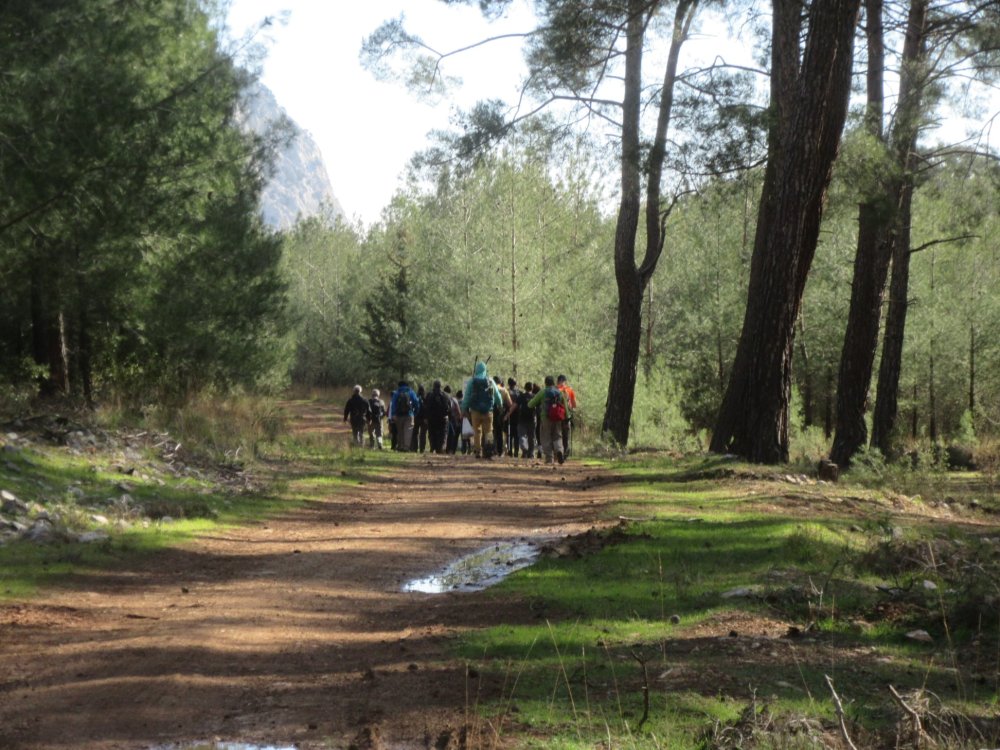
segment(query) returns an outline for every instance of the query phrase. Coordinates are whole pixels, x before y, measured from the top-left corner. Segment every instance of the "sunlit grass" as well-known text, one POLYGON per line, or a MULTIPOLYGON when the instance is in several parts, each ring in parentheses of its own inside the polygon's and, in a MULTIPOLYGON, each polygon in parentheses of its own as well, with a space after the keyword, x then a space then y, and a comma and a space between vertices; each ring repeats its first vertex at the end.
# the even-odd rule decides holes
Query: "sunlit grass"
MULTIPOLYGON (((713 722, 732 722, 754 702, 794 725, 802 716, 833 726, 834 709, 825 676, 833 677, 862 736, 892 732, 897 709, 885 687, 932 690, 950 709, 989 716, 998 680, 977 682, 954 665, 955 638, 982 640, 1000 654, 1000 624, 977 634, 946 627, 939 598, 952 607, 960 592, 936 593, 920 585, 929 574, 918 569, 886 578, 878 556, 894 554, 886 541, 944 536, 970 547, 968 526, 937 527, 932 519, 895 519, 892 489, 842 486, 826 491, 854 498, 851 513, 834 503, 817 502, 812 509, 804 501, 825 491, 815 485, 795 486, 780 469, 762 470, 719 459, 670 459, 646 456, 633 460, 603 460, 603 467, 616 474, 620 499, 607 513, 627 519, 624 535, 613 544, 579 558, 546 559, 510 578, 490 595, 524 600, 534 622, 489 627, 464 635, 459 654, 504 683, 504 698, 481 708, 485 716, 515 704, 514 721, 546 733, 545 747, 592 747, 598 744, 642 748, 702 748, 713 722), (772 624, 770 633, 718 632, 710 638, 694 635, 731 617, 772 624), (914 641, 906 633, 919 627, 932 632, 933 643, 914 641), (780 510, 787 494, 799 500, 786 514, 780 510), (842 661, 832 661, 826 653, 843 653, 842 661), (899 596, 883 593, 902 586, 899 596)), ((810 747, 775 730, 761 747, 810 747)), ((979 746, 956 740, 955 749, 979 746)))

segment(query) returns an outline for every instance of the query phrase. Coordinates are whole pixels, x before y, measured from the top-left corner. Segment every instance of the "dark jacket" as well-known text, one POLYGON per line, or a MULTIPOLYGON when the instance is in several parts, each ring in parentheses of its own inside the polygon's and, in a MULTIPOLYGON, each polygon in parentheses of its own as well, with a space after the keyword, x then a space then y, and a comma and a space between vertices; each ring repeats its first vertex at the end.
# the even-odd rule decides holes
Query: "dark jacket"
POLYGON ((362 396, 356 393, 346 402, 344 414, 345 419, 349 419, 353 425, 361 425, 365 423, 370 414, 370 407, 368 401, 362 396))

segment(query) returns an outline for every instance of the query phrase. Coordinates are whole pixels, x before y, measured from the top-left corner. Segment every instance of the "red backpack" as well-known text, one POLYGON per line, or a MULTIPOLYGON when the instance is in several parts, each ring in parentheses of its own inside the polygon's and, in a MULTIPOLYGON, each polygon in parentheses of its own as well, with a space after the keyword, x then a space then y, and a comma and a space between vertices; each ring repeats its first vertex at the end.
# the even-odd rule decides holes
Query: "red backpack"
POLYGON ((562 395, 560 391, 552 386, 546 389, 545 395, 546 411, 548 419, 553 422, 560 422, 566 420, 566 408, 562 401, 562 395))

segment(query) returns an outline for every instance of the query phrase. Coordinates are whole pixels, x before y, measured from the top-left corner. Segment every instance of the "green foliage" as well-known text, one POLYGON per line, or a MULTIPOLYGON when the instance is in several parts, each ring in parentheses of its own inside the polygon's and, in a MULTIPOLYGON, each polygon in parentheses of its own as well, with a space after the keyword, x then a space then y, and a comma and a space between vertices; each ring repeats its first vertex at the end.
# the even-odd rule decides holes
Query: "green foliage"
MULTIPOLYGON (((340 361, 355 362, 354 372, 335 375, 342 382, 375 382, 404 375, 423 380, 439 377, 458 385, 470 375, 475 356, 491 357, 491 373, 538 381, 546 374, 566 373, 585 397, 582 418, 591 421, 605 400, 607 355, 612 344, 609 327, 613 319, 609 224, 598 209, 598 200, 588 179, 595 168, 578 149, 566 148, 552 152, 527 140, 521 147, 485 160, 460 177, 444 166, 424 173, 433 179, 431 191, 410 190, 397 196, 381 224, 372 229, 355 253, 349 243, 331 241, 328 269, 341 271, 342 282, 327 281, 328 296, 317 300, 315 292, 321 281, 311 280, 313 292, 296 302, 306 288, 298 281, 292 297, 301 331, 324 330, 321 316, 334 314, 355 336, 331 336, 330 347, 340 361)), ((287 272, 294 278, 310 278, 317 266, 306 262, 298 250, 286 256, 287 272)))
POLYGON ((220 46, 211 18, 197 4, 179 0, 121 3, 112 0, 24 3, 4 14, 0 27, 7 63, 0 91, 1 169, 8 187, 0 201, 0 283, 11 292, 0 299, 0 373, 23 382, 22 362, 27 358, 46 368, 45 389, 93 398, 117 391, 130 395, 149 390, 174 398, 205 386, 257 382, 273 373, 281 354, 283 286, 276 272, 280 246, 260 225, 256 203, 269 144, 243 134, 236 123, 237 102, 247 79, 220 46))
MULTIPOLYGON (((652 331, 651 343, 655 352, 664 358, 683 390, 682 407, 684 416, 695 428, 704 429, 712 425, 718 410, 735 350, 745 300, 754 209, 758 187, 756 175, 744 179, 714 184, 696 199, 686 200, 676 208, 670 225, 671 240, 665 248, 663 266, 652 279, 644 311, 652 331)), ((643 365, 648 368, 648 354, 643 365)))
POLYGON ((646 369, 638 376, 630 443, 635 449, 647 449, 652 448, 688 452, 704 450, 705 446, 698 443, 685 416, 683 391, 674 381, 670 368, 655 365, 646 369))
POLYGON ((331 226, 319 219, 310 219, 299 223, 283 237, 282 271, 287 281, 290 313, 294 323, 294 360, 290 371, 293 383, 326 387, 336 384, 363 381, 369 373, 360 345, 364 303, 375 294, 380 278, 381 266, 362 252, 362 241, 357 230, 341 222, 331 226))
MULTIPOLYGON (((378 383, 405 373, 419 380, 441 377, 457 386, 469 374, 474 356, 492 356, 491 372, 525 381, 565 371, 581 396, 580 446, 594 442, 605 402, 614 322, 614 294, 610 258, 613 226, 594 187, 599 171, 583 150, 562 150, 549 139, 528 135, 501 154, 482 160, 460 176, 432 159, 416 163, 410 188, 397 196, 381 223, 361 239, 349 228, 303 227, 286 239, 286 275, 293 280, 293 303, 298 321, 296 380, 309 383, 378 383), (406 294, 395 291, 405 264, 406 294), (403 345, 402 320, 413 327, 403 345), (409 358, 405 368, 398 365, 400 351, 409 358)), ((679 203, 672 216, 662 269, 653 277, 644 305, 646 332, 636 395, 632 438, 639 446, 699 449, 697 434, 713 423, 734 353, 745 301, 759 174, 715 184, 679 203)), ((913 286, 917 295, 911 316, 902 390, 900 444, 916 413, 918 439, 928 433, 927 380, 931 341, 936 355, 936 416, 940 434, 959 434, 968 404, 970 363, 975 363, 975 434, 988 436, 1000 422, 997 339, 987 333, 1000 325, 991 279, 1000 271, 989 244, 995 222, 989 170, 975 169, 968 180, 955 171, 944 173, 918 194, 917 242, 931 241, 943 231, 976 235, 959 245, 936 245, 915 255, 913 286)), ((801 465, 812 465, 827 452, 839 362, 856 239, 856 196, 845 182, 837 182, 832 191, 841 194, 829 213, 802 305, 794 348, 792 454, 801 465)))

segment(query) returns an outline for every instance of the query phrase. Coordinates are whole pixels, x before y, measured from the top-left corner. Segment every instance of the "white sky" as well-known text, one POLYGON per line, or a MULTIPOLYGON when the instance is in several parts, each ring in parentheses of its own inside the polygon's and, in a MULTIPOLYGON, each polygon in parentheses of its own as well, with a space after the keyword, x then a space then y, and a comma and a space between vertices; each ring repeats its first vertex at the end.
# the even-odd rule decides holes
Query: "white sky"
POLYGON ((447 128, 454 104, 466 109, 479 98, 497 97, 509 99, 515 93, 522 67, 518 41, 503 41, 464 55, 447 66, 448 74, 461 76, 464 84, 456 99, 434 105, 419 102, 401 83, 380 83, 359 64, 361 42, 384 21, 405 13, 408 29, 436 48, 444 52, 501 32, 530 30, 530 13, 524 0, 516 0, 509 19, 489 25, 483 20, 477 7, 447 6, 437 0, 232 0, 229 16, 230 33, 237 39, 267 16, 289 11, 286 24, 275 24, 263 33, 268 51, 261 78, 293 120, 312 135, 323 154, 335 194, 349 218, 359 218, 367 224, 375 222, 397 188, 398 180, 411 156, 426 146, 429 130, 447 128))
MULTIPOLYGON (((287 11, 287 22, 273 24, 261 37, 267 48, 261 79, 296 124, 309 131, 322 152, 335 194, 350 219, 360 218, 367 225, 376 222, 399 185, 399 178, 412 155, 427 146, 427 133, 433 129, 446 129, 454 108, 467 109, 478 99, 494 97, 514 101, 523 69, 519 40, 504 40, 467 52, 446 62, 445 73, 463 78, 464 84, 451 99, 435 105, 420 101, 399 82, 379 82, 360 66, 359 54, 363 38, 371 34, 383 21, 405 14, 407 29, 439 51, 449 51, 501 33, 524 32, 533 27, 527 0, 514 0, 506 18, 488 25, 475 6, 447 5, 439 0, 231 0, 228 18, 231 36, 238 38, 268 16, 277 16, 287 11)), ((688 42, 686 53, 708 62, 720 53, 730 62, 752 65, 748 52, 717 25, 688 42)), ((958 129, 960 122, 948 123, 958 129)))

